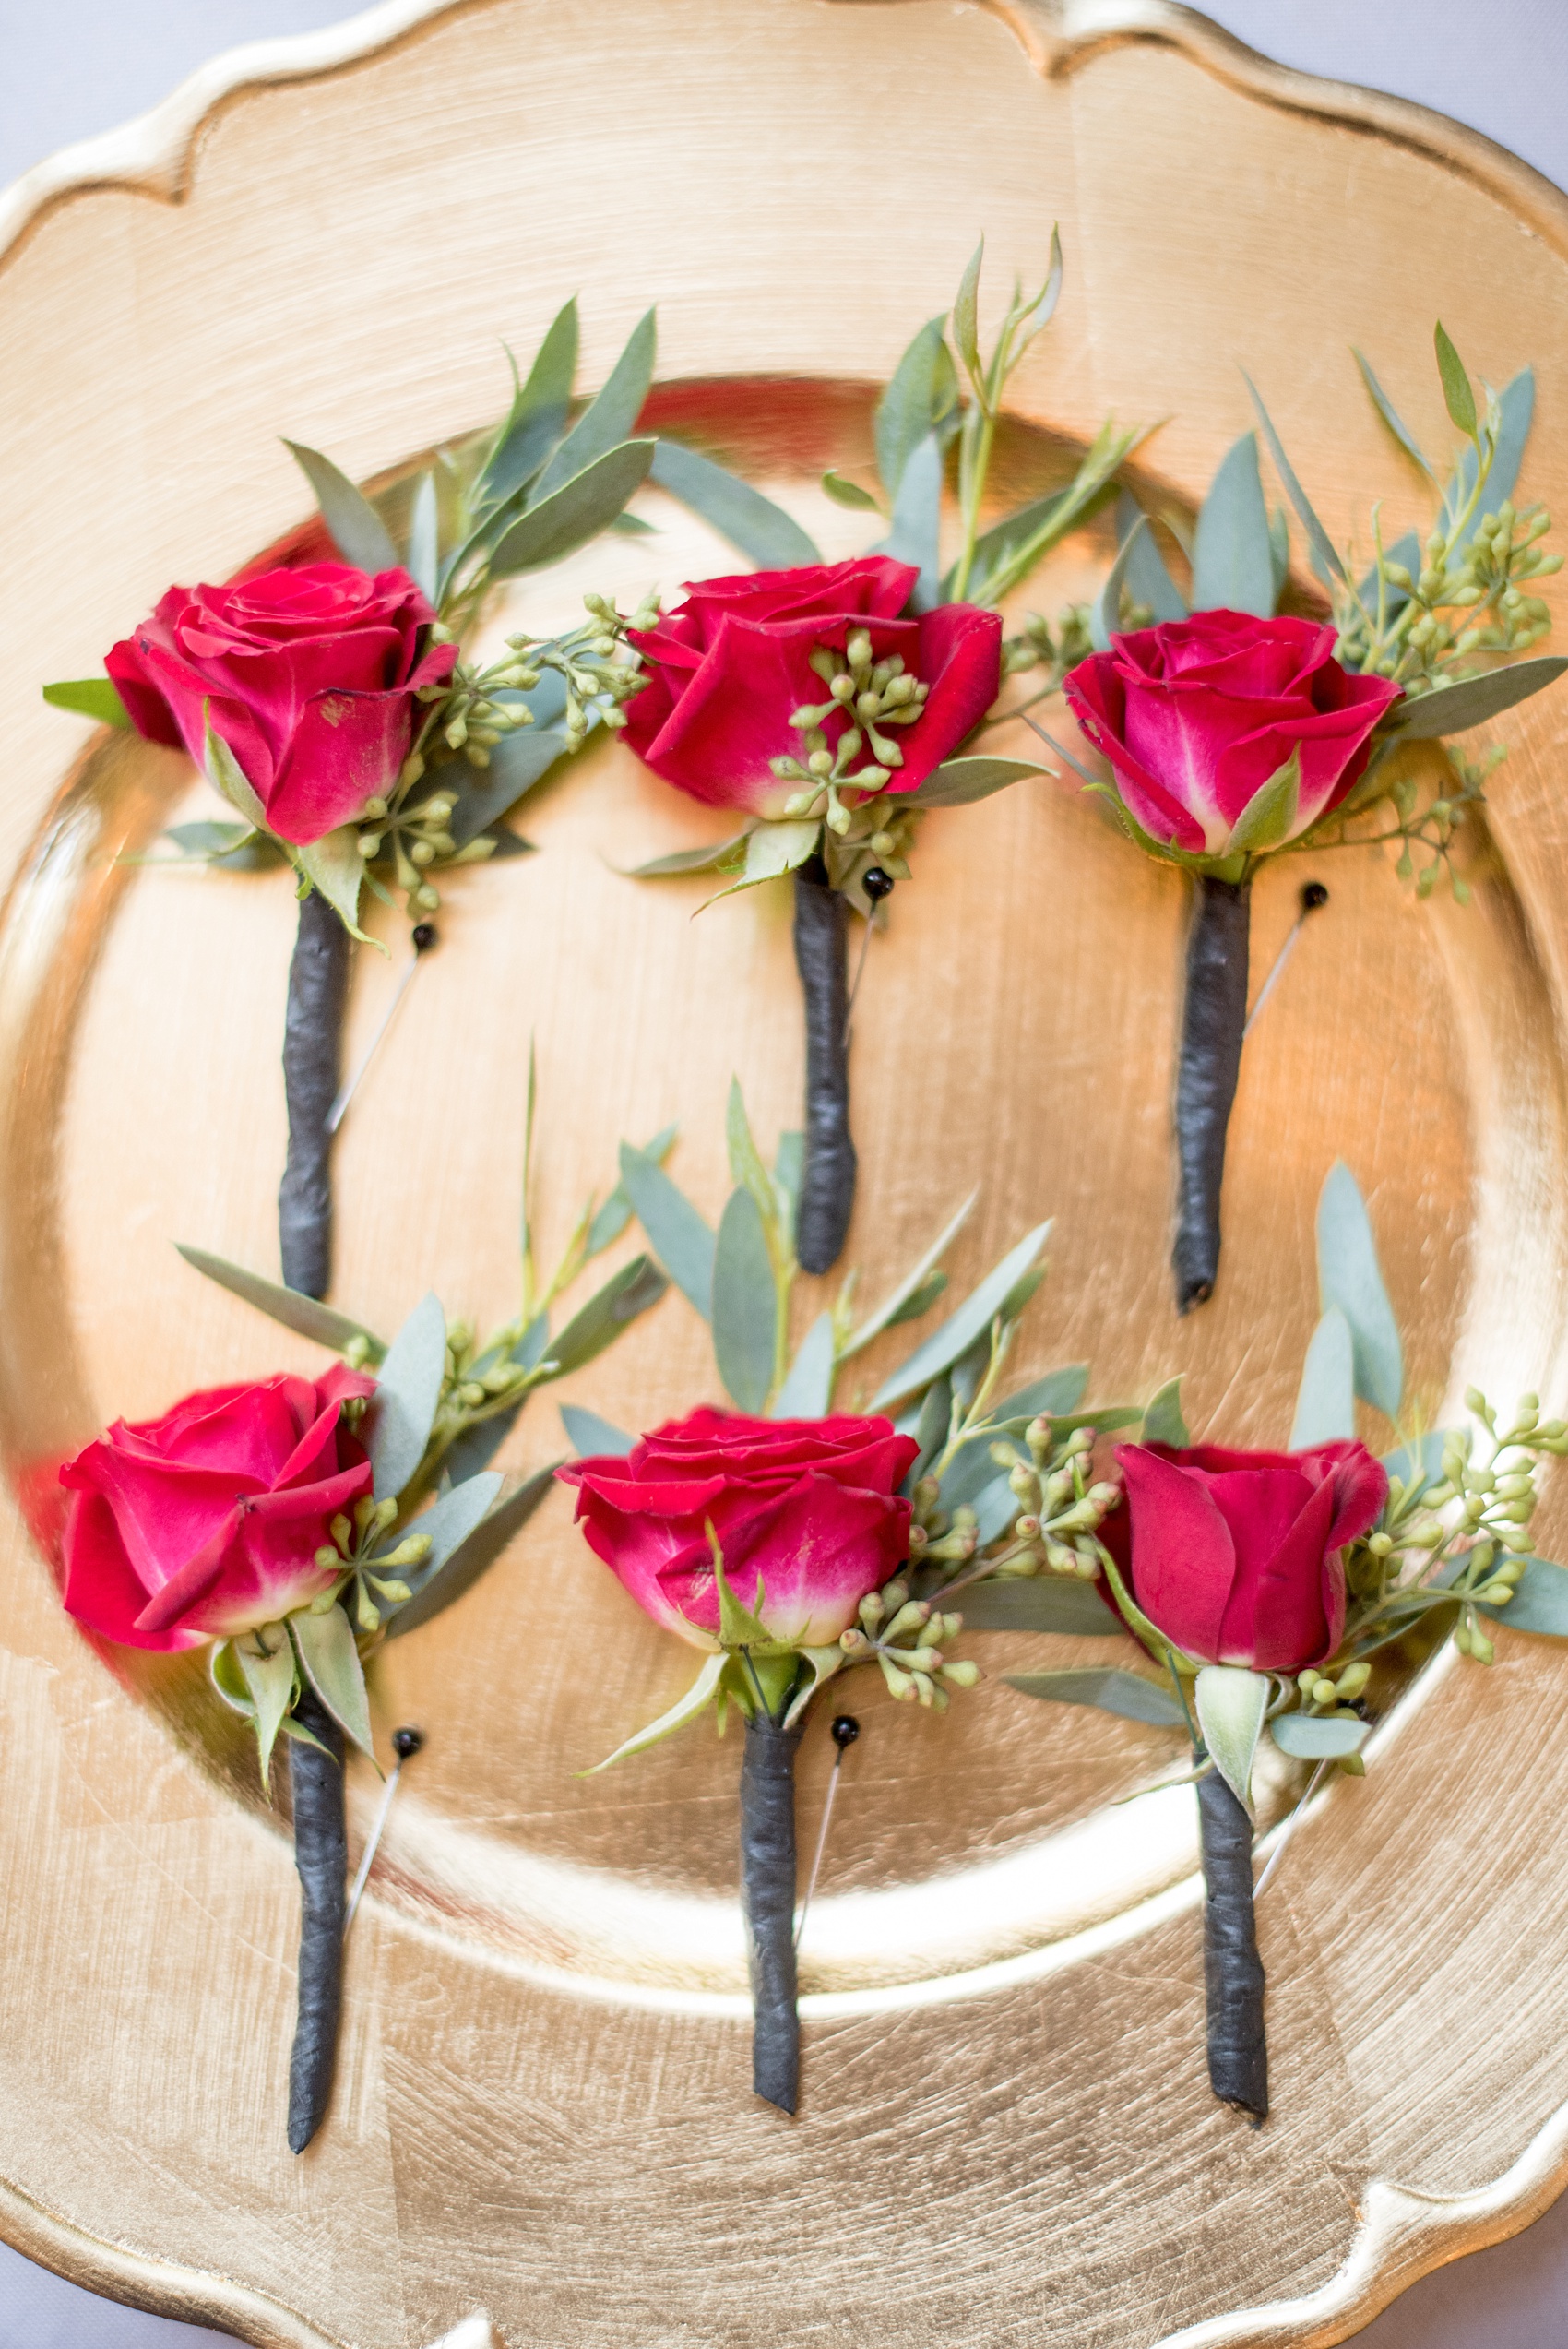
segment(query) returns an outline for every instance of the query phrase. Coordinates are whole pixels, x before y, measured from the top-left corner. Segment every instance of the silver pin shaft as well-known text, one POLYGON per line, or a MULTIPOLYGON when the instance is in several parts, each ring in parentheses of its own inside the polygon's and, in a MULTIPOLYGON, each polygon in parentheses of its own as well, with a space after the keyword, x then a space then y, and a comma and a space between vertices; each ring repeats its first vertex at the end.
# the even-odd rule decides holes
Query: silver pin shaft
POLYGON ((327 1126, 328 1133, 336 1132, 377 1050, 386 1034, 422 960, 417 952, 404 969, 391 1000, 358 1064, 335 1098, 328 1112, 327 1126))
POLYGON ((1254 1902, 1262 1894, 1277 1867, 1306 1808, 1330 1764, 1324 1759, 1318 1764, 1297 1805, 1281 1829, 1278 1839, 1253 1891, 1254 1902))

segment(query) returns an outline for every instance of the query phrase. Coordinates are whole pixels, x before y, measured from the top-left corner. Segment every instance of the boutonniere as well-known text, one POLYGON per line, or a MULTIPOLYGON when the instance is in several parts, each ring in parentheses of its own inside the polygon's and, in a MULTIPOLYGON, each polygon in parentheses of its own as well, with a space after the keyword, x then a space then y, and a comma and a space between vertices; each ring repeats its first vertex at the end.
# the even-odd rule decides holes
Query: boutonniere
POLYGON ((982 251, 971 258, 949 318, 929 321, 907 351, 876 411, 877 490, 829 472, 824 485, 839 503, 882 516, 883 533, 867 554, 829 565, 800 527, 743 483, 712 504, 712 519, 766 566, 756 573, 687 582, 681 603, 652 625, 625 630, 648 679, 627 709, 624 740, 654 772, 695 801, 739 815, 743 829, 714 847, 659 857, 635 869, 641 878, 713 870, 731 876, 721 896, 792 875, 795 950, 806 1016, 805 1156, 796 1246, 803 1269, 824 1274, 841 1255, 853 1207, 856 1163, 849 1113, 849 916, 884 925, 895 886, 908 877, 920 819, 930 810, 972 803, 1042 769, 1037 761, 981 755, 973 748, 1007 674, 1039 666, 1056 686, 1077 643, 1058 647, 1039 621, 1004 643, 999 605, 1099 502, 1140 434, 1104 427, 1068 483, 982 527, 993 447, 1009 379, 1056 309, 1063 271, 1056 238, 1039 290, 1015 289, 988 356, 981 352, 977 315, 982 251), (960 543, 945 565, 940 552, 944 493, 951 465, 956 476, 960 543), (791 567, 777 568, 782 539, 791 567))
MULTIPOLYGON (((1172 1389, 1148 1408, 1083 1409, 1087 1367, 1069 1365, 1008 1390, 1004 1374, 1026 1309, 1044 1277, 1045 1223, 1029 1233, 864 1401, 841 1396, 851 1364, 885 1331, 930 1313, 947 1287, 941 1262, 973 1203, 970 1199, 878 1309, 855 1318, 852 1281, 790 1350, 801 1137, 786 1135, 771 1169, 758 1152, 737 1086, 730 1100, 729 1139, 734 1187, 716 1231, 646 1153, 623 1149, 623 1181, 655 1253, 712 1330, 716 1372, 732 1408, 701 1406, 636 1438, 564 1405, 567 1431, 588 1453, 559 1472, 577 1491, 577 1517, 588 1543, 654 1622, 704 1653, 686 1695, 608 1759, 621 1763, 714 1709, 721 1731, 731 1709, 745 1721, 741 1782, 741 1874, 754 1996, 754 2085, 758 2095, 790 2114, 799 2101, 795 1756, 814 1702, 854 1669, 874 1667, 893 1698, 941 1711, 980 1675, 956 1647, 964 1628, 1115 1632, 1115 1619, 1101 1598, 1099 1528, 1120 1488, 1093 1472, 1093 1444, 1106 1430, 1166 1428, 1172 1389)), ((857 1726, 844 1714, 833 1725, 841 1758, 857 1726)))
MULTIPOLYGON (((63 1538, 63 1603, 86 1628, 110 1642, 172 1652, 205 1648, 216 1692, 253 1725, 263 1787, 269 1788, 276 1745, 285 1740, 302 1904, 297 2025, 291 2065, 287 2141, 301 2152, 322 2124, 331 2092, 340 2009, 348 1857, 344 1779, 346 1743, 376 1761, 365 1670, 383 1642, 420 1628, 473 1587, 530 1519, 552 1484, 554 1461, 504 1495, 504 1477, 487 1465, 534 1390, 589 1363, 665 1293, 667 1280, 645 1253, 633 1258, 553 1331, 554 1302, 630 1222, 631 1207, 618 1187, 585 1210, 555 1275, 541 1283, 533 1266, 525 1180, 523 1297, 514 1320, 482 1339, 428 1294, 388 1342, 366 1325, 194 1247, 181 1250, 194 1267, 297 1334, 344 1356, 318 1378, 288 1374, 190 1394, 149 1422, 115 1422, 60 1469, 70 1500, 63 1538)), ((393 1745, 399 1763, 422 1740, 400 1731, 393 1745)))
POLYGON ((45 698, 187 753, 230 805, 233 820, 178 824, 171 835, 172 861, 231 872, 287 864, 300 899, 282 1047, 290 1140, 279 1206, 283 1283, 316 1299, 327 1294, 331 1264, 331 1149, 351 1087, 341 1084, 341 1029, 363 891, 390 905, 399 892, 412 927, 407 979, 436 939, 437 882, 457 868, 529 849, 504 820, 549 769, 602 725, 614 726, 636 679, 592 618, 551 638, 510 635, 493 658, 470 649, 496 590, 509 579, 556 562, 616 521, 654 462, 655 440, 633 435, 648 390, 655 352, 652 313, 639 323, 604 388, 572 421, 578 337, 575 303, 554 322, 500 426, 440 451, 428 471, 368 497, 320 452, 288 443, 319 500, 320 527, 296 554, 225 584, 170 588, 148 616, 106 656, 107 677, 46 686, 45 698))
MULTIPOLYGON (((1425 544, 1413 531, 1385 549, 1375 510, 1370 568, 1336 549, 1301 487, 1255 389, 1252 394, 1276 470, 1306 537, 1313 568, 1330 609, 1326 620, 1289 609, 1288 517, 1265 506, 1255 434, 1247 434, 1225 457, 1197 519, 1187 596, 1170 577, 1146 518, 1123 493, 1119 554, 1088 619, 1096 650, 1065 677, 1067 705, 1107 769, 1097 775, 1051 744, 1112 806, 1137 847, 1192 876, 1194 890, 1175 1105, 1179 1198, 1173 1258, 1179 1311, 1209 1297, 1218 1274, 1224 1148, 1248 1017, 1250 888, 1262 861, 1274 855, 1396 843, 1398 874, 1427 898, 1445 870, 1459 903, 1468 892, 1449 860, 1456 829, 1481 797, 1487 768, 1458 757, 1436 770, 1399 753, 1467 732, 1543 688, 1568 666, 1562 657, 1521 658, 1549 632, 1550 612, 1533 584, 1562 566, 1540 543, 1550 517, 1513 502, 1535 396, 1530 371, 1479 399, 1441 324, 1435 347, 1448 415, 1467 444, 1443 486, 1360 352, 1360 374, 1392 436, 1440 501, 1425 544)), ((1316 881, 1302 890, 1302 916, 1327 901, 1316 881)))
POLYGON ((1310 1775, 1276 1843, 1277 1859, 1297 1817, 1330 1771, 1365 1775, 1364 1745, 1402 1685, 1396 1651, 1415 1634, 1421 1653, 1450 1636, 1460 1653, 1491 1663, 1495 1624, 1568 1638, 1568 1570, 1533 1556, 1529 1535, 1540 1461, 1568 1452, 1568 1424, 1543 1420, 1533 1394, 1504 1417, 1474 1388, 1465 1397, 1472 1427, 1424 1433, 1405 1413, 1403 1352, 1363 1201, 1342 1163, 1325 1180, 1317 1220, 1323 1314, 1308 1351, 1288 1450, 1274 1451, 1192 1443, 1183 1426, 1116 1449, 1124 1506, 1106 1517, 1099 1538, 1107 1580, 1126 1627, 1150 1655, 1158 1677, 1110 1671, 1087 1692, 1086 1674, 1019 1675, 1013 1684, 1034 1698, 1102 1705, 1124 1717, 1186 1731, 1193 1747, 1206 1898, 1204 1934, 1209 2075, 1215 2094, 1262 2122, 1269 2109, 1264 1978, 1254 1921, 1253 1778, 1262 1736, 1310 1775), (1354 1434, 1358 1398, 1388 1423, 1394 1445, 1378 1460, 1354 1434))

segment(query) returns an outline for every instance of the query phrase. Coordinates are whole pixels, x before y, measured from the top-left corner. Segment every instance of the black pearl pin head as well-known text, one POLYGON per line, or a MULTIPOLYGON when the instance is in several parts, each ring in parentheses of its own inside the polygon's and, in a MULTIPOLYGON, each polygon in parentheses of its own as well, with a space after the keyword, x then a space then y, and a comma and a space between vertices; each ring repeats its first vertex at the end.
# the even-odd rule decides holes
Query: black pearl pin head
POLYGON ((1329 892, 1324 885, 1317 881, 1308 881, 1301 888, 1300 894, 1301 913, 1304 916, 1320 909, 1327 903, 1329 892))
POLYGON ((416 954, 422 956, 437 943, 438 934, 435 924, 427 921, 423 921, 414 925, 411 934, 411 942, 416 954))
POLYGON ((425 1742, 423 1733, 417 1727, 410 1725, 398 1728, 393 1732, 391 1742, 393 1749, 399 1761, 405 1761, 418 1753, 425 1742))
POLYGON ((872 865, 862 876, 861 885, 864 894, 873 904, 889 897, 895 887, 894 877, 879 865, 872 865))
POLYGON ((830 1735, 835 1745, 842 1754, 857 1740, 861 1733, 860 1722, 853 1716, 844 1713, 835 1717, 831 1724, 830 1735))

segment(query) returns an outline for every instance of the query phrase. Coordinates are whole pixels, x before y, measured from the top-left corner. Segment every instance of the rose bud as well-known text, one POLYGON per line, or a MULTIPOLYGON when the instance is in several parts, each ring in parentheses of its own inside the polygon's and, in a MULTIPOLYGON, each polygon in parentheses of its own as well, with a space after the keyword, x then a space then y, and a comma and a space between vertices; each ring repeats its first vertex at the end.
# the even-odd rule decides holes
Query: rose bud
POLYGON ((208 724, 227 744, 262 806, 268 829, 286 841, 303 846, 359 817, 370 799, 389 797, 410 749, 418 689, 445 682, 457 662, 457 646, 430 641, 435 613, 411 578, 398 567, 374 576, 336 562, 271 570, 228 586, 172 587, 133 637, 113 646, 104 663, 137 731, 149 740, 184 748, 205 768, 208 724))
POLYGON ((339 1571, 330 1522, 372 1489, 372 1470, 363 1448, 341 1419, 344 1400, 374 1394, 374 1379, 338 1366, 318 1381, 287 1376, 192 1394, 155 1421, 113 1424, 60 1470, 60 1482, 73 1493, 64 1540, 65 1604, 88 1628, 123 1644, 160 1651, 184 1650, 277 1620, 329 1590, 339 1571), (317 1563, 319 1550, 333 1550, 331 1565, 317 1563))
POLYGON ((799 1647, 831 1646, 855 1621, 861 1598, 886 1582, 907 1555, 911 1507, 897 1492, 919 1448, 884 1419, 836 1416, 806 1421, 769 1421, 704 1408, 642 1437, 627 1458, 593 1458, 562 1468, 560 1477, 578 1488, 577 1520, 590 1546, 653 1619, 700 1648, 718 1646, 719 1603, 707 1528, 713 1526, 733 1597, 757 1613, 772 1639, 799 1647))

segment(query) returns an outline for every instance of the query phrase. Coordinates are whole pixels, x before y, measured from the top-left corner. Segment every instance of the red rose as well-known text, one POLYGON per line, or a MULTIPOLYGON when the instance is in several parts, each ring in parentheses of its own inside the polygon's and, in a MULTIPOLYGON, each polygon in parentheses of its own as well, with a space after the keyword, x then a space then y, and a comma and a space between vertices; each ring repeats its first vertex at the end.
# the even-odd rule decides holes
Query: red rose
POLYGON ((1342 1548, 1372 1529, 1388 1495, 1386 1473, 1359 1441, 1339 1441, 1292 1453, 1125 1445, 1116 1452, 1125 1481, 1125 1508, 1106 1520, 1106 1534, 1123 1553, 1135 1604, 1178 1649, 1201 1662, 1289 1674, 1328 1661, 1342 1638, 1347 1605, 1342 1548))
MULTIPOLYGON (((802 739, 789 721, 802 706, 823 704, 826 685, 809 663, 814 647, 845 650, 851 631, 867 629, 874 659, 901 655, 909 674, 930 687, 923 713, 913 724, 896 730, 902 760, 887 788, 910 792, 956 748, 983 716, 1000 690, 1000 615, 958 602, 918 617, 899 618, 919 572, 885 555, 867 555, 839 564, 715 578, 687 585, 685 602, 651 629, 630 638, 651 669, 650 681, 627 706, 624 739, 657 774, 704 803, 777 818, 802 786, 775 774, 774 758, 802 756, 802 739)), ((830 747, 851 721, 835 711, 823 723, 830 747)))
POLYGON ((641 1438, 628 1458, 586 1459, 558 1472, 580 1490, 576 1516, 589 1544, 655 1621, 702 1647, 715 1646, 720 1619, 707 1524, 713 1524, 733 1596, 758 1614, 774 1639, 799 1646, 828 1646, 854 1621, 860 1599, 889 1579, 907 1556, 911 1507, 895 1496, 919 1448, 884 1419, 835 1416, 819 1420, 768 1421, 703 1408, 641 1438))
POLYGON ((1299 751, 1301 778, 1296 818, 1282 838, 1298 838, 1344 800, 1366 767, 1371 733, 1402 689, 1382 677, 1348 673, 1334 657, 1335 628, 1296 617, 1263 618, 1217 608, 1113 638, 1111 651, 1092 655, 1069 673, 1063 688, 1082 732, 1112 766, 1120 796, 1140 829, 1160 844, 1200 855, 1222 856, 1237 821, 1255 793, 1299 751))
POLYGON ((315 1551, 330 1544, 329 1520, 372 1489, 372 1470, 362 1445, 340 1421, 343 1400, 374 1393, 374 1379, 339 1367, 315 1383, 291 1375, 193 1394, 155 1421, 130 1425, 118 1421, 59 1470, 60 1482, 73 1492, 65 1534, 65 1604, 82 1623, 121 1643, 154 1650, 182 1650, 269 1622, 307 1604, 333 1582, 337 1569, 318 1567, 315 1551))
POLYGON ((388 794, 411 745, 416 687, 446 680, 457 657, 451 644, 421 648, 436 614, 410 577, 399 568, 371 576, 343 564, 326 563, 267 572, 228 587, 172 588, 133 637, 113 646, 104 663, 136 727, 148 739, 184 748, 205 767, 207 723, 227 744, 263 806, 269 829, 285 841, 303 846, 360 816, 368 798, 388 794))

